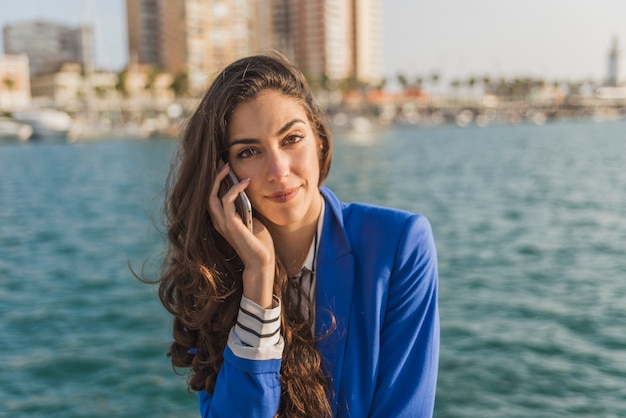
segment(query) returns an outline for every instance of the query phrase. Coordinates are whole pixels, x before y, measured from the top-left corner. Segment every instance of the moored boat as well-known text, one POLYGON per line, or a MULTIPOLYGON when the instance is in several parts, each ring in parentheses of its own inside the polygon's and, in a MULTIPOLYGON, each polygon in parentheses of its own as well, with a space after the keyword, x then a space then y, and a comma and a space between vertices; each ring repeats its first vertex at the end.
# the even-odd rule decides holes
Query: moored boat
POLYGON ((16 140, 25 141, 29 139, 33 134, 33 130, 31 126, 8 117, 0 117, 0 140, 16 140))
POLYGON ((17 121, 31 125, 33 132, 33 138, 65 138, 72 124, 72 119, 66 112, 50 109, 36 109, 34 110, 29 110, 13 112, 13 116, 17 121))

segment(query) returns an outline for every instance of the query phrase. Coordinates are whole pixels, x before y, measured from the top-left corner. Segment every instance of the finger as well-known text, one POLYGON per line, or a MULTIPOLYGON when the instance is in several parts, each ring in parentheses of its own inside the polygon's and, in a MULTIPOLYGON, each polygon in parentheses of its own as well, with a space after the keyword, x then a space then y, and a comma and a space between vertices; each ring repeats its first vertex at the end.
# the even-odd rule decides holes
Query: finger
POLYGON ((219 169, 216 174, 210 193, 210 197, 217 197, 223 180, 227 176, 230 171, 230 166, 228 163, 224 163, 219 169))
POLYGON ((245 191, 249 185, 250 181, 250 177, 246 179, 242 180, 237 183, 233 185, 226 191, 222 197, 222 202, 228 201, 235 200, 239 193, 241 193, 245 191))
POLYGON ((249 185, 250 179, 246 179, 232 186, 221 198, 221 204, 223 212, 226 218, 231 220, 237 224, 237 228, 239 228, 239 224, 243 224, 241 218, 240 214, 236 210, 236 201, 238 198, 239 194, 243 192, 249 185))
POLYGON ((233 244, 232 239, 237 240, 243 233, 244 235, 248 232, 236 208, 236 200, 239 194, 245 190, 249 185, 250 179, 246 179, 240 182, 235 184, 220 197, 222 182, 231 170, 228 166, 224 165, 218 172, 216 176, 209 200, 209 212, 216 230, 230 242, 233 244))
POLYGON ((222 202, 218 195, 222 182, 229 171, 229 167, 228 163, 224 164, 222 163, 220 168, 216 174, 210 193, 208 200, 208 209, 214 225, 218 230, 222 230, 221 226, 224 222, 224 211, 222 202))
POLYGON ((216 174, 213 185, 212 185, 208 200, 209 212, 213 211, 223 204, 222 203, 219 194, 222 182, 231 169, 227 163, 223 164, 216 174))

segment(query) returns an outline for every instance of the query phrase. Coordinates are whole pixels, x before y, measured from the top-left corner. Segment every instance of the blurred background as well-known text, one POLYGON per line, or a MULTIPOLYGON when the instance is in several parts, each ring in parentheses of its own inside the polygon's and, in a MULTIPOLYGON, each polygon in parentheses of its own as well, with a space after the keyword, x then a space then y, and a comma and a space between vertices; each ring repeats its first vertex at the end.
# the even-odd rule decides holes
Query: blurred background
POLYGON ((170 320, 159 304, 155 289, 131 277, 129 263, 150 278, 157 278, 164 244, 161 214, 164 185, 182 124, 220 67, 238 57, 269 48, 279 49, 303 70, 327 113, 336 144, 328 185, 344 200, 392 206, 425 214, 432 223, 439 254, 442 349, 435 417, 618 417, 626 415, 626 256, 626 146, 626 85, 621 44, 626 38, 626 4, 615 0, 529 1, 517 4, 493 0, 462 1, 358 0, 175 0, 22 0, 16 3, 0 0, 0 286, 0 417, 198 416, 195 395, 186 391, 185 377, 174 374, 165 355, 170 339, 170 320))
POLYGON ((450 0, 437 2, 402 0, 382 2, 371 0, 320 0, 303 3, 289 0, 171 1, 24 0, 15 5, 3 2, 0 17, 3 38, 0 65, 0 111, 4 130, 22 138, 58 134, 72 140, 88 140, 111 135, 140 137, 176 134, 180 123, 220 67, 238 57, 271 48, 279 50, 303 70, 335 124, 349 127, 391 123, 481 125, 502 121, 515 123, 525 120, 540 124, 546 121, 577 118, 600 120, 621 118, 626 97, 621 43, 626 37, 621 20, 626 8, 621 2, 603 0, 592 6, 585 0, 567 2, 530 0, 513 8, 502 1, 482 0, 470 3, 450 0))

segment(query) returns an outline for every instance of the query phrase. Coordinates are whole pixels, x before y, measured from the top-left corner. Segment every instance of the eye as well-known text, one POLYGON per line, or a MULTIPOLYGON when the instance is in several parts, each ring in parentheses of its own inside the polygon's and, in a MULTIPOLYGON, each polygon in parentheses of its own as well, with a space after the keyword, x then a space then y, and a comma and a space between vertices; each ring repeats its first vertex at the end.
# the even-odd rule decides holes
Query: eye
POLYGON ((294 144, 300 142, 305 136, 301 133, 293 133, 289 135, 284 139, 284 143, 288 145, 290 144, 294 144))
POLYGON ((240 159, 245 159, 250 158, 258 154, 258 150, 257 150, 253 148, 245 148, 236 153, 236 157, 240 159))

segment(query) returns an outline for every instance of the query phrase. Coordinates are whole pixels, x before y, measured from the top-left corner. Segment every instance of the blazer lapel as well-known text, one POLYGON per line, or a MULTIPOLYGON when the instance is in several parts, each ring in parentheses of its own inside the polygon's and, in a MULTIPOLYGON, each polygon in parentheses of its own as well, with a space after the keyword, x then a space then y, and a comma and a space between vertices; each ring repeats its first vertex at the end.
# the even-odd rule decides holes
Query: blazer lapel
MULTIPOLYGON (((349 323, 354 280, 354 261, 349 243, 343 225, 343 214, 341 204, 335 196, 327 188, 321 188, 326 204, 325 216, 319 248, 316 269, 316 337, 321 338, 317 345, 328 364, 324 364, 328 369, 336 398, 340 388, 341 377, 347 334, 349 323), (336 329, 328 334, 332 327, 333 316, 336 322, 336 329)), ((332 402, 334 416, 337 408, 336 400, 332 402)))

